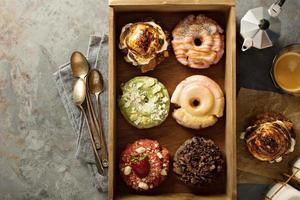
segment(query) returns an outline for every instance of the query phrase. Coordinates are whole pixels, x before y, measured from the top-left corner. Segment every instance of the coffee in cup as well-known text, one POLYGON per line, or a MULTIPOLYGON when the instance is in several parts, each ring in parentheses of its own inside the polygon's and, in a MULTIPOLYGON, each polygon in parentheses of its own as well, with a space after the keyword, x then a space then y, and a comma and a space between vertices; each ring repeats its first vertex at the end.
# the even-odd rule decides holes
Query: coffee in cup
POLYGON ((286 47, 280 51, 278 55, 274 59, 272 68, 271 72, 272 78, 276 86, 283 90, 285 92, 290 93, 296 95, 300 95, 300 44, 295 44, 286 47))

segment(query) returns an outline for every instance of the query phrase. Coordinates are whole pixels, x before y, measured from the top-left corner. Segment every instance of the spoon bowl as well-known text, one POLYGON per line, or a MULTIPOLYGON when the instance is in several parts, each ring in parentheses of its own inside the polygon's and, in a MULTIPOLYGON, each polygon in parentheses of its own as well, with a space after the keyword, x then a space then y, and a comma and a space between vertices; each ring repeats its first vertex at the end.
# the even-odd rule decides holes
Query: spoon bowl
POLYGON ((91 93, 95 94, 99 94, 103 92, 104 88, 103 77, 99 70, 95 69, 91 69, 89 73, 88 78, 89 90, 90 88, 91 93))
POLYGON ((78 78, 80 79, 77 79, 75 83, 73 88, 73 92, 72 94, 74 103, 78 106, 81 106, 84 101, 85 101, 86 95, 86 86, 85 82, 82 78, 78 78))
POLYGON ((70 60, 72 72, 73 72, 74 76, 79 77, 83 79, 85 78, 89 71, 89 64, 85 56, 80 52, 76 51, 72 53, 70 60))

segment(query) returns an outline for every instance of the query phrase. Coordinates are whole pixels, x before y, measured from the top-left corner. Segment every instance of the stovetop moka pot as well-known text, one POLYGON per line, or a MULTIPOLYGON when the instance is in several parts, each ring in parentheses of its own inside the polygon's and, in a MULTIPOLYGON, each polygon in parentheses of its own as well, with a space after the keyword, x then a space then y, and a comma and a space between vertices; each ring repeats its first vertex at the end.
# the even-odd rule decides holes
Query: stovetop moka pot
POLYGON ((280 36, 281 25, 280 21, 277 17, 280 13, 285 0, 279 0, 268 8, 263 7, 259 7, 249 10, 241 20, 241 24, 240 33, 244 39, 242 47, 242 51, 245 51, 252 47, 254 47, 258 49, 262 49, 273 46, 273 44, 277 41, 280 36))

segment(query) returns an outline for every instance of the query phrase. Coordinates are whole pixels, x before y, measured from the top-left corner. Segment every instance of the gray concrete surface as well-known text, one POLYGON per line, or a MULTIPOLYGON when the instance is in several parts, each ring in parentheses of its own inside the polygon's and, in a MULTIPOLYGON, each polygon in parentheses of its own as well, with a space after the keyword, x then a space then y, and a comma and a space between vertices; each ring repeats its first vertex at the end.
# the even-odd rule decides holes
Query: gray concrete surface
POLYGON ((86 53, 90 34, 107 31, 107 2, 102 0, 0 0, 0 141, 0 200, 7 200, 81 200, 85 199, 92 200, 106 199, 105 195, 101 194, 92 187, 90 178, 86 166, 74 158, 75 148, 75 138, 63 106, 61 102, 52 78, 52 73, 57 70, 59 65, 69 60, 70 53, 76 49, 86 53))
MULTIPOLYGON (((101 194, 92 187, 86 166, 74 158, 75 146, 75 139, 68 119, 53 82, 51 74, 56 71, 58 66, 68 60, 71 53, 75 49, 86 53, 89 35, 98 32, 107 31, 107 1, 101 0, 0 0, 0 152, 0 200, 83 200, 106 199, 105 195, 101 194)), ((276 47, 261 51, 250 50, 244 54, 238 53, 238 85, 243 87, 273 90, 267 71, 272 58, 280 47, 293 42, 299 42, 300 0, 287 0, 284 10, 280 17, 283 21, 283 36, 276 47)), ((249 9, 261 5, 270 5, 274 0, 237 0, 238 19, 249 9)), ((246 199, 240 194, 239 199, 246 199)))

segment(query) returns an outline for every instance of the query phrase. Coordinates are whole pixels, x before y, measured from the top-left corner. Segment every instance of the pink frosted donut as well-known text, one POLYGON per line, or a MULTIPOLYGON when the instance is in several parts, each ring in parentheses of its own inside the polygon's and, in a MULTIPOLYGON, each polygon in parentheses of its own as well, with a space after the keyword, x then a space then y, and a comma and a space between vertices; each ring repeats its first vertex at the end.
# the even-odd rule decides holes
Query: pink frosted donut
POLYGON ((197 16, 191 15, 188 16, 178 23, 172 33, 173 37, 172 44, 174 51, 176 57, 179 62, 190 67, 199 69, 206 68, 210 67, 210 65, 218 63, 222 56, 224 52, 224 42, 223 29, 213 20, 201 14, 197 16))

